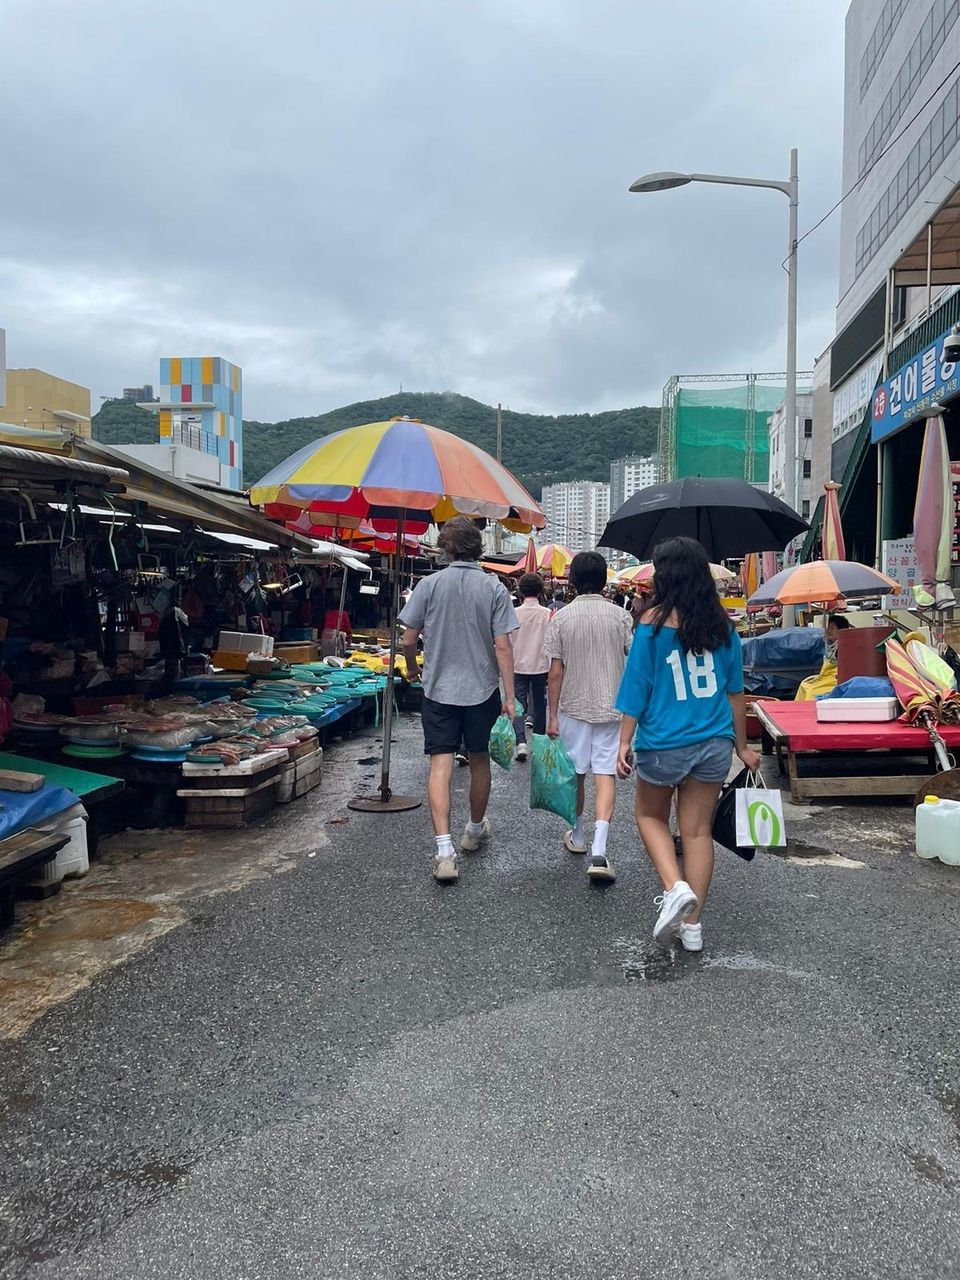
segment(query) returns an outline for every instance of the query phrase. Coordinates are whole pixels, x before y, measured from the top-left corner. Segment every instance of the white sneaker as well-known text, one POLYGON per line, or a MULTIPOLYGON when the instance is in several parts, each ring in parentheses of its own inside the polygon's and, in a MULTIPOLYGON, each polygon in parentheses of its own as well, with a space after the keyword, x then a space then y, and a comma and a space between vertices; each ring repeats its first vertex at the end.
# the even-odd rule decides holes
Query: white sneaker
POLYGON ((455 882, 458 878, 458 870, 456 857, 453 853, 444 857, 434 858, 433 877, 439 882, 455 882))
POLYGON ((585 854, 587 850, 585 843, 581 845, 576 844, 574 840, 574 832, 572 829, 565 832, 563 838, 563 843, 565 848, 569 853, 580 855, 585 854))
POLYGON ((953 609, 957 604, 957 600, 955 595, 948 583, 937 583, 935 595, 934 606, 937 610, 946 610, 953 609))
POLYGON ((670 890, 654 900, 659 907, 658 919, 653 931, 654 941, 670 943, 676 935, 681 924, 697 907, 698 899, 686 881, 678 880, 670 890))
POLYGON ((516 759, 521 762, 528 760, 528 746, 526 742, 522 742, 517 745, 516 754, 516 759))
POLYGON ((701 952, 703 948, 702 927, 701 922, 693 924, 684 923, 680 924, 678 936, 680 943, 684 950, 688 952, 701 952))
POLYGON ((481 845, 486 842, 491 833, 491 826, 489 819, 485 817, 482 822, 482 831, 476 834, 472 834, 465 828, 460 844, 461 851, 470 853, 478 851, 481 845))

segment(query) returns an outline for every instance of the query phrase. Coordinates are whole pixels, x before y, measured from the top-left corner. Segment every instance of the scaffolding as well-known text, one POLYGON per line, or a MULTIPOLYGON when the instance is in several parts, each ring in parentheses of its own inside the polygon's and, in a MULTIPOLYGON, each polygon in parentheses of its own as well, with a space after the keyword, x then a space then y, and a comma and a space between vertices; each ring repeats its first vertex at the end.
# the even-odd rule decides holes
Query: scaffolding
MULTIPOLYGON (((744 373, 726 374, 673 375, 664 386, 658 444, 661 483, 689 476, 740 478, 764 488, 769 480, 769 442, 768 419, 784 399, 785 373, 744 373)), ((798 392, 809 390, 812 372, 798 373, 798 392)))

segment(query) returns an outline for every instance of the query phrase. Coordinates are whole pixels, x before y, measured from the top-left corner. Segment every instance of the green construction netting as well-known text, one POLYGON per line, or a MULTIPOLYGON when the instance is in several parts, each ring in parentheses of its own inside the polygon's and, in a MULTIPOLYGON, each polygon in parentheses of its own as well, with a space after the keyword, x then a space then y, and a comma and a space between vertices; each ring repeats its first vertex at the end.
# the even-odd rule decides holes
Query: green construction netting
POLYGON ((755 383, 752 391, 753 405, 750 409, 750 388, 745 384, 730 387, 700 389, 682 388, 677 391, 675 414, 676 477, 690 476, 748 478, 755 483, 766 483, 769 476, 769 442, 768 417, 783 401, 784 389, 755 383), (753 475, 747 475, 747 442, 751 413, 753 417, 753 475))

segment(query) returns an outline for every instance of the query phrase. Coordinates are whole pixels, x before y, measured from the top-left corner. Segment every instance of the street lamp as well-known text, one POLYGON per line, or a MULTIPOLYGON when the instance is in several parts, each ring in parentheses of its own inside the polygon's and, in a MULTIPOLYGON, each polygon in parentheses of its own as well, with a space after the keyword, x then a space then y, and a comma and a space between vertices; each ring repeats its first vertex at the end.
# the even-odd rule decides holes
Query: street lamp
POLYGON ((649 193, 669 190, 695 182, 769 188, 780 191, 788 197, 789 206, 788 244, 787 333, 785 415, 791 443, 785 451, 784 486, 789 505, 797 508, 796 471, 797 431, 796 398, 797 384, 796 370, 797 326, 797 272, 798 194, 797 149, 790 151, 790 175, 787 181, 747 178, 722 175, 667 171, 648 174, 633 182, 628 190, 635 193, 649 193))

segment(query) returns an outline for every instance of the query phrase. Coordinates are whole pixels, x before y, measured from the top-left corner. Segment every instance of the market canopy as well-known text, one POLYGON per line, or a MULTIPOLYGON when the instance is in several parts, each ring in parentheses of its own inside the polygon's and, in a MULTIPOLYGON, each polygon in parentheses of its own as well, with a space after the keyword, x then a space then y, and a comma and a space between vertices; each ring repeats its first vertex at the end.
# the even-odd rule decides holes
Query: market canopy
POLYGON ((25 479, 59 499, 53 486, 65 481, 91 496, 108 493, 110 502, 120 513, 137 514, 144 508, 190 527, 225 533, 244 534, 257 541, 311 555, 315 541, 290 531, 263 517, 242 498, 207 490, 174 478, 120 451, 68 431, 21 428, 11 424, 0 424, 0 477, 6 474, 20 487, 25 479))

